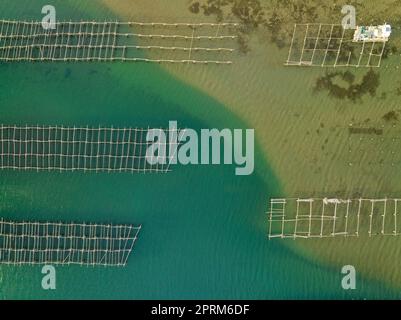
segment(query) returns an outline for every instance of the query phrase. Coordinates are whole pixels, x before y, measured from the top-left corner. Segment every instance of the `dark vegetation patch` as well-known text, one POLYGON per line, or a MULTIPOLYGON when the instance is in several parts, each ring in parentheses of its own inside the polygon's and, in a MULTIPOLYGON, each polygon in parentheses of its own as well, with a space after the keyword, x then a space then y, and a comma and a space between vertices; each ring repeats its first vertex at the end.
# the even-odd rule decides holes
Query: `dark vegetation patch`
POLYGON ((398 82, 398 87, 396 89, 396 94, 399 96, 401 96, 401 82, 398 82))
POLYGON ((190 6, 190 11, 197 11, 202 10, 203 14, 207 16, 215 15, 218 21, 221 21, 226 18, 230 19, 231 17, 235 17, 246 26, 255 28, 262 24, 266 22, 265 16, 264 18, 265 13, 259 0, 204 0, 202 1, 193 1, 190 6))
POLYGON ((393 110, 394 111, 391 111, 383 115, 382 119, 387 122, 397 122, 399 120, 399 116, 397 112, 393 110))
POLYGON ((199 2, 195 2, 191 4, 189 8, 190 12, 196 14, 198 14, 200 11, 200 4, 199 2))
POLYGON ((383 129, 379 129, 372 127, 367 128, 359 127, 349 127, 348 129, 350 134, 357 134, 376 135, 382 135, 383 133, 383 129))
POLYGON ((219 23, 224 20, 230 20, 234 19, 241 22, 241 26, 238 32, 238 42, 241 53, 246 53, 250 51, 248 44, 249 36, 250 33, 260 26, 266 25, 265 11, 262 6, 259 0, 205 0, 201 1, 194 1, 190 4, 189 9, 192 13, 197 13, 201 12, 206 16, 214 15, 219 23))
POLYGON ((355 77, 352 73, 348 71, 342 72, 335 72, 327 73, 323 76, 317 79, 315 87, 315 91, 328 91, 329 95, 336 98, 341 99, 348 99, 354 102, 361 99, 366 93, 373 97, 376 93, 378 87, 380 83, 379 78, 379 74, 374 72, 373 70, 369 70, 363 77, 361 82, 357 83, 355 77), (347 84, 345 86, 338 84, 338 80, 341 80, 347 84))

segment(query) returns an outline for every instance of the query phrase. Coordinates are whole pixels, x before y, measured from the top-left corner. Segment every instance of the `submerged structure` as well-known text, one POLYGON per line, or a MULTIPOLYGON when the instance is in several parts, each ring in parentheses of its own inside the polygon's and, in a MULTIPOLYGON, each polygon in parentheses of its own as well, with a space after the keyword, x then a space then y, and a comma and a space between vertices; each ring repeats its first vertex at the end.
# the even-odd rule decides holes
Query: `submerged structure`
POLYGON ((396 236, 401 235, 401 217, 399 217, 400 211, 401 199, 390 199, 386 198, 380 199, 371 199, 367 198, 351 199, 327 198, 272 198, 270 201, 270 206, 268 214, 268 235, 269 239, 276 238, 290 238, 295 239, 302 238, 306 239, 313 238, 349 237, 385 235, 396 236))
POLYGON ((0 61, 10 62, 27 61, 33 62, 38 61, 119 61, 173 63, 232 64, 230 54, 234 51, 233 42, 237 37, 235 30, 238 25, 234 23, 153 23, 131 22, 98 22, 94 21, 68 22, 58 22, 53 27, 44 28, 41 21, 18 21, 0 20, 0 61))
POLYGON ((72 223, 32 222, 17 222, 0 219, 0 264, 20 265, 51 264, 60 265, 115 266, 125 266, 141 228, 141 226, 123 225, 72 223))
POLYGON ((388 24, 383 24, 385 25, 373 26, 358 26, 355 31, 353 41, 356 42, 386 42, 388 41, 391 34, 392 30, 391 26, 388 24))

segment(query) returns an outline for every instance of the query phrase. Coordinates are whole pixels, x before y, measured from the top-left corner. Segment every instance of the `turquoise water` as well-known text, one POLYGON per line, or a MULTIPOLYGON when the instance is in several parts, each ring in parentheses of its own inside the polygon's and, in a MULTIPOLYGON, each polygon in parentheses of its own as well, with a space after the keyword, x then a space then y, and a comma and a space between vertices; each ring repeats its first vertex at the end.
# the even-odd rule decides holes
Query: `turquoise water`
MULTIPOLYGON (((41 267, 1 267, 0 293, 2 298, 30 299, 35 298, 64 298, 71 299, 104 298, 141 299, 220 298, 235 299, 300 298, 358 298, 397 297, 396 293, 379 283, 358 279, 359 290, 351 293, 341 290, 340 266, 325 267, 296 254, 278 241, 268 241, 266 237, 266 211, 268 196, 281 194, 278 181, 269 168, 257 150, 256 174, 243 177, 234 176, 234 166, 176 166, 169 174, 98 174, 0 171, 0 209, 2 217, 16 219, 108 222, 142 224, 143 227, 126 268, 81 267, 75 266, 57 267, 57 291, 45 291, 41 289, 41 267)), ((203 128, 212 127, 247 128, 245 124, 228 112, 225 106, 172 77, 153 64, 95 63, 77 63, 61 64, 42 63, 24 64, 0 64, 0 108, 2 124, 101 125, 151 127, 167 126, 169 120, 177 120, 182 127, 203 128)), ((57 5, 59 18, 74 19, 114 17, 94 0, 77 6, 78 1, 52 1, 57 5)), ((37 19, 44 1, 2 1, 0 8, 4 17, 37 19)))

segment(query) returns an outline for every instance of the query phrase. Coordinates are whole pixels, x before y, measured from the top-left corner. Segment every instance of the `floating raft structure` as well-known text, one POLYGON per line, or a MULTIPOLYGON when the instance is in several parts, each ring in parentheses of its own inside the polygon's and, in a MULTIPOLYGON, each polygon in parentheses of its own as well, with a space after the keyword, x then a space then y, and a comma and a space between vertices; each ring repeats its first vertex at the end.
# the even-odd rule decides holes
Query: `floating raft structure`
POLYGON ((342 25, 338 24, 320 24, 312 23, 310 24, 295 24, 290 45, 286 66, 317 67, 376 67, 380 67, 386 44, 389 38, 391 31, 391 27, 387 24, 382 26, 374 27, 359 27, 355 30, 353 29, 344 29, 342 25))
POLYGON ((119 61, 171 63, 231 64, 230 54, 234 51, 233 42, 237 38, 236 31, 238 24, 234 23, 152 23, 130 22, 98 22, 94 21, 68 22, 59 22, 54 24, 54 28, 43 28, 42 22, 34 21, 18 21, 0 20, 0 61, 10 62, 27 61, 87 61, 119 61))
POLYGON ((268 239, 277 238, 307 239, 314 238, 350 237, 367 236, 399 236, 401 233, 401 219, 399 216, 400 211, 401 199, 370 199, 366 198, 352 199, 324 198, 272 198, 270 201, 270 206, 268 214, 268 239))
POLYGON ((373 26, 358 26, 355 31, 353 41, 356 42, 386 42, 388 41, 392 31, 391 25, 387 24, 383 24, 385 25, 373 26))
MULTIPOLYGON (((98 172, 165 173, 170 171, 170 159, 167 153, 158 157, 160 161, 156 164, 151 165, 147 153, 151 146, 168 149, 178 147, 178 143, 169 138, 168 141, 156 143, 147 141, 146 137, 149 129, 135 128, 89 127, 39 126, 16 126, 0 125, 0 169, 48 171, 58 171, 62 172, 69 171, 98 172)), ((170 136, 173 129, 151 129, 162 131, 170 136)))
POLYGON ((35 265, 40 264, 102 266, 114 267, 125 266, 141 228, 141 226, 123 225, 72 223, 36 222, 17 222, 0 219, 0 264, 17 265, 35 265))

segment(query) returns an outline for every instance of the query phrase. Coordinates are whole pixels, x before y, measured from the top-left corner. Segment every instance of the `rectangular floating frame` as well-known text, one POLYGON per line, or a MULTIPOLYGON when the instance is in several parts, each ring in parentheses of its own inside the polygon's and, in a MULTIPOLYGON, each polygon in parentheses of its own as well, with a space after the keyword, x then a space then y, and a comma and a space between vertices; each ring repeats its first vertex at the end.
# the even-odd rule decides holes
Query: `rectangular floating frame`
POLYGON ((361 198, 357 199, 317 198, 272 198, 270 201, 270 207, 268 213, 268 235, 269 239, 276 238, 287 238, 298 239, 342 237, 375 236, 399 236, 401 233, 401 219, 399 215, 401 208, 401 199, 392 198, 374 199, 361 198))
POLYGON ((65 265, 108 266, 112 267, 125 266, 142 226, 76 223, 32 222, 17 222, 0 219, 0 264, 15 265, 31 265, 44 264, 65 265))
POLYGON ((380 67, 385 48, 386 41, 366 42, 353 42, 354 29, 343 29, 342 25, 338 24, 295 24, 287 60, 285 66, 303 66, 326 67, 380 67))
POLYGON ((172 129, 151 129, 160 130, 169 135, 165 142, 148 142, 146 138, 149 129, 136 128, 86 127, 42 126, 16 126, 0 125, 0 169, 7 170, 66 171, 101 172, 160 173, 170 172, 170 158, 168 152, 169 148, 178 148, 178 142, 172 141, 172 129), (148 160, 153 160, 146 153, 152 147, 165 148, 166 153, 158 156, 159 161, 155 164, 151 164, 148 160))
POLYGON ((0 20, 0 61, 8 62, 35 61, 124 61, 170 63, 231 64, 230 54, 234 51, 233 43, 237 37, 235 30, 239 24, 233 23, 151 23, 129 22, 98 22, 94 21, 68 22, 57 22, 53 28, 43 28, 42 22, 34 21, 18 21, 0 20), (142 44, 137 44, 139 39, 142 44))

